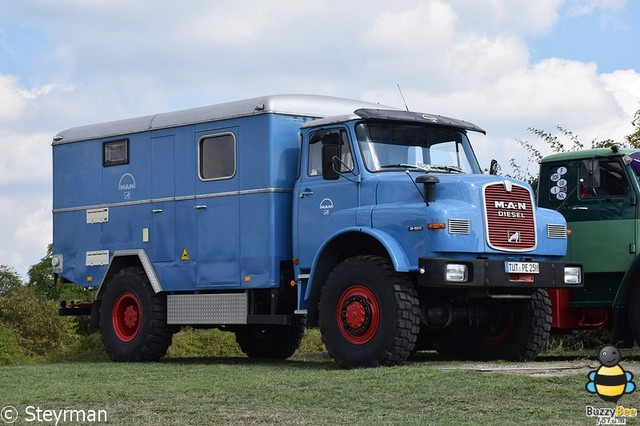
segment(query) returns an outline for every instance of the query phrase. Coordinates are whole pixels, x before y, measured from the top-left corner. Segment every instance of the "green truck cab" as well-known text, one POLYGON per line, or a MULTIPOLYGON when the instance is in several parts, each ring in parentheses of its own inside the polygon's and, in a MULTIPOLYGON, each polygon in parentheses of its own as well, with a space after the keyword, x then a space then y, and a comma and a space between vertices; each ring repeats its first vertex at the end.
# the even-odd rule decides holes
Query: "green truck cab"
POLYGON ((625 149, 614 147, 561 153, 548 156, 541 161, 538 190, 538 206, 559 211, 566 219, 569 232, 566 260, 581 262, 584 267, 584 287, 575 289, 550 289, 549 294, 552 303, 552 332, 562 333, 578 329, 595 329, 612 328, 614 340, 620 347, 631 347, 635 341, 640 343, 640 257, 638 252, 640 231, 640 149, 625 149))

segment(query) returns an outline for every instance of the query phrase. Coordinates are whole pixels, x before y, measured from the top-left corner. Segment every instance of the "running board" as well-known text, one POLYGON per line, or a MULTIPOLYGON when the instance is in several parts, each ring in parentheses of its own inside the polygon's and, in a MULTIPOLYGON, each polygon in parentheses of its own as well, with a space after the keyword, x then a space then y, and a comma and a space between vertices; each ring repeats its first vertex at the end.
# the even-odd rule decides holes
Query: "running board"
POLYGON ((248 293, 227 293, 225 294, 176 294, 167 296, 167 324, 174 325, 231 325, 254 324, 277 325, 291 325, 291 315, 256 315, 248 313, 248 293))
POLYGON ((247 293, 226 293, 224 294, 176 294, 167 296, 167 324, 199 325, 214 324, 248 324, 248 297, 247 293))

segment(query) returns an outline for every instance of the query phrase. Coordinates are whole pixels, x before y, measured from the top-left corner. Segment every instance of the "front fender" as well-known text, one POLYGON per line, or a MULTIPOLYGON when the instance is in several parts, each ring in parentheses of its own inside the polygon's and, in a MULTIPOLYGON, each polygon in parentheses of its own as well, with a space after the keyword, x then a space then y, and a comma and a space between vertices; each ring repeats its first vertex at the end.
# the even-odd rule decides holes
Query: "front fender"
MULTIPOLYGON (((398 241, 388 233, 374 228, 355 227, 344 229, 328 238, 318 251, 313 261, 309 277, 309 283, 313 283, 318 266, 322 260, 327 248, 337 239, 349 233, 359 233, 367 235, 373 238, 383 246, 387 253, 394 267, 397 272, 408 272, 417 270, 417 258, 414 265, 411 263, 404 250, 398 241)), ((313 286, 307 286, 304 299, 308 300, 311 294, 313 286)))

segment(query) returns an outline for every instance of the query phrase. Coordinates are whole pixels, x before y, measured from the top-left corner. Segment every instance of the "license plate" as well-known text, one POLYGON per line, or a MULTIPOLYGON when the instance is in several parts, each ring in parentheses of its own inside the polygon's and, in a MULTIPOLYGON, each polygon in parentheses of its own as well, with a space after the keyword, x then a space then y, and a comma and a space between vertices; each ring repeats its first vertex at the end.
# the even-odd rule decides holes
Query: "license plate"
POLYGON ((531 274, 539 274, 539 264, 535 262, 514 262, 507 261, 505 264, 505 273, 531 274))

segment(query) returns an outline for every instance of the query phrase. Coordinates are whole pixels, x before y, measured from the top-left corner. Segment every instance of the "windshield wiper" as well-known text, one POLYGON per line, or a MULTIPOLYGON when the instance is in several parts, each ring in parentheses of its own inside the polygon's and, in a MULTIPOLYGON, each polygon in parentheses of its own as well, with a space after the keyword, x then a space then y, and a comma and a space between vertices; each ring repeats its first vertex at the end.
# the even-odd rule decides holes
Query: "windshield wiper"
POLYGON ((423 171, 428 173, 428 172, 432 171, 430 167, 425 165, 423 166, 414 165, 410 164, 398 163, 400 164, 389 164, 380 166, 381 169, 386 168, 394 168, 411 169, 415 169, 423 171))
POLYGON ((440 165, 429 165, 428 167, 433 171, 443 171, 449 173, 455 172, 456 173, 464 173, 464 171, 460 168, 456 166, 440 165))
POLYGON ((459 173, 465 173, 461 168, 455 166, 439 165, 431 165, 425 164, 417 165, 400 163, 398 164, 393 164, 383 165, 379 168, 391 168, 414 169, 422 171, 427 173, 432 172, 459 173))

